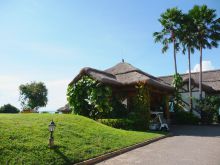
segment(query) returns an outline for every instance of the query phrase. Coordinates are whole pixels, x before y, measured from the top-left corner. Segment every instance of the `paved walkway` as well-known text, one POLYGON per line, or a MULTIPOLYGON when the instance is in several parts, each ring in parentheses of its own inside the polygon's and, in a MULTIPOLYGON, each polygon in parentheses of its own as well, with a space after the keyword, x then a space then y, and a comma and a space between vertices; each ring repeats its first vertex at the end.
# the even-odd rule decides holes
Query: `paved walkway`
POLYGON ((164 139, 159 141, 126 153, 100 163, 98 165, 136 165, 134 164, 141 165, 220 165, 220 126, 176 126, 172 128, 175 136, 164 139))

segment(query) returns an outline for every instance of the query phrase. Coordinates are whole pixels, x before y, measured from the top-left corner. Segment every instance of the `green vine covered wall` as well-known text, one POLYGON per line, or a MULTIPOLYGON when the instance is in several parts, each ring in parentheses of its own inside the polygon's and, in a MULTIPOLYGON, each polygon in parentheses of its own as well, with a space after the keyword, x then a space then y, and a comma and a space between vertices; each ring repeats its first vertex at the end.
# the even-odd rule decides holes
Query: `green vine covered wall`
POLYGON ((119 91, 113 93, 112 88, 105 85, 95 80, 88 76, 84 76, 75 83, 68 86, 67 93, 67 99, 71 109, 73 113, 85 116, 96 120, 99 119, 124 119, 120 121, 124 121, 132 121, 132 126, 137 130, 147 130, 149 124, 150 114, 150 96, 148 87, 144 83, 140 83, 135 87, 137 93, 132 99, 131 111, 128 110, 122 102, 127 96, 126 93, 122 93, 119 91))
POLYGON ((132 111, 133 115, 131 117, 135 122, 136 131, 137 130, 147 130, 149 126, 150 116, 150 94, 149 87, 145 85, 146 84, 139 82, 135 87, 137 91, 137 94, 134 98, 133 96, 132 107, 132 111))
POLYGON ((93 79, 88 76, 83 76, 81 79, 74 84, 68 86, 67 93, 67 99, 69 103, 70 107, 74 114, 77 114, 89 117, 94 119, 103 118, 104 118, 110 115, 110 114, 113 109, 111 104, 111 100, 112 92, 111 88, 104 85, 93 79))

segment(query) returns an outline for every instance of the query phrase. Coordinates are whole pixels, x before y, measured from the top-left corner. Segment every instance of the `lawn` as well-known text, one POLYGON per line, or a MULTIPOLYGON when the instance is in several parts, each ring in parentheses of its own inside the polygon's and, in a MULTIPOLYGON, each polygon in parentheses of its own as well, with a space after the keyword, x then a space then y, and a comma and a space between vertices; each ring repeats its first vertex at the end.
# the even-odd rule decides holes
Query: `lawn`
POLYGON ((90 158, 134 144, 149 139, 161 136, 163 134, 155 133, 139 132, 116 129, 103 125, 92 120, 81 116, 75 115, 45 114, 0 114, 0 164, 37 164, 41 165, 46 164, 71 164, 90 158), (52 119, 53 119, 56 124, 55 135, 55 143, 56 147, 53 149, 48 149, 48 137, 49 139, 48 125, 52 119))

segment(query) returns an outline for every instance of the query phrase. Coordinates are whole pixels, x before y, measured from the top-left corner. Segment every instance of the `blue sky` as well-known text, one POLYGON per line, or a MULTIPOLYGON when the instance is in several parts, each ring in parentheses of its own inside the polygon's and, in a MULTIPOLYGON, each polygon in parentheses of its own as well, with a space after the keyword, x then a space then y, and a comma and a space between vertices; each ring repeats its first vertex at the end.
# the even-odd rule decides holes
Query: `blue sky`
MULTIPOLYGON (((6 1, 0 1, 0 67, 0 105, 10 103, 20 108, 18 86, 23 83, 28 83, 32 81, 43 81, 47 85, 49 92, 49 101, 46 110, 55 110, 66 103, 66 91, 67 85, 82 68, 86 66, 92 67, 103 70, 120 62, 123 57, 127 62, 153 75, 157 76, 173 74, 174 70, 173 62, 172 49, 165 54, 161 54, 161 44, 155 44, 152 35, 153 32, 162 30, 158 21, 159 15, 168 8, 177 7, 186 12, 196 4, 200 5, 205 4, 209 7, 217 10, 218 17, 220 17, 220 3, 216 0, 131 0, 46 0, 10 0, 6 1)), ((220 48, 204 51, 204 63, 207 69, 220 69, 220 48)), ((177 57, 178 67, 179 72, 184 73, 187 71, 187 57, 179 53, 177 57)), ((192 70, 199 63, 199 55, 197 51, 192 57, 192 70)))

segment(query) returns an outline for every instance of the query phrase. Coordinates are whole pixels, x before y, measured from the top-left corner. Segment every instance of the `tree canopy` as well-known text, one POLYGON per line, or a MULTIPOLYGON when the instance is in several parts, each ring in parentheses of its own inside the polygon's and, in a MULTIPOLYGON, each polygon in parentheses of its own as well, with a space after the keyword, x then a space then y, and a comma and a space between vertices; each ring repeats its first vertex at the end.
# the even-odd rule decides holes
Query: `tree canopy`
POLYGON ((207 48, 211 49, 212 47, 216 47, 218 46, 218 42, 220 39, 220 20, 217 19, 216 10, 212 9, 210 9, 205 5, 200 6, 196 5, 190 10, 189 9, 188 15, 191 17, 192 21, 192 25, 193 23, 196 27, 195 31, 196 43, 197 49, 200 49, 200 45, 203 48, 207 48))
POLYGON ((166 52, 170 43, 173 43, 174 49, 174 55, 175 73, 177 76, 176 52, 176 50, 182 49, 182 53, 185 54, 187 50, 188 57, 189 77, 189 91, 190 107, 192 107, 192 103, 191 80, 191 53, 193 54, 196 49, 200 51, 200 79, 199 83, 200 99, 202 98, 202 49, 208 48, 210 49, 214 47, 218 47, 218 41, 220 41, 220 18, 217 18, 216 10, 209 8, 205 5, 200 6, 196 5, 186 13, 183 12, 177 8, 172 8, 168 9, 163 13, 161 15, 159 21, 162 26, 162 30, 153 34, 155 42, 161 42, 163 46, 162 51, 163 53, 166 52))
POLYGON ((189 10, 188 14, 191 19, 191 24, 195 26, 195 27, 193 32, 195 40, 195 48, 199 50, 200 52, 200 70, 199 83, 200 101, 202 98, 202 65, 203 53, 203 49, 209 48, 208 49, 219 47, 218 46, 218 41, 220 41, 220 19, 217 19, 216 10, 212 9, 210 9, 205 5, 200 6, 196 5, 190 10, 189 10))
POLYGON ((20 93, 20 97, 21 105, 25 111, 26 108, 27 109, 36 109, 36 111, 39 107, 43 107, 46 106, 48 100, 47 97, 48 91, 46 87, 43 82, 31 82, 29 85, 28 83, 24 85, 23 84, 19 86, 20 93))
POLYGON ((0 107, 0 113, 18 113, 21 111, 19 109, 15 107, 10 104, 5 104, 7 105, 2 105, 4 106, 0 107))
POLYGON ((162 13, 160 18, 159 21, 163 28, 160 32, 154 32, 153 35, 155 42, 161 42, 163 46, 162 49, 162 53, 165 53, 169 47, 169 43, 173 43, 174 52, 174 58, 175 74, 179 73, 178 72, 177 70, 176 55, 176 51, 180 50, 179 49, 179 34, 181 31, 180 27, 182 22, 181 23, 182 19, 183 16, 182 11, 177 8, 169 8, 171 9, 167 9, 164 13, 162 13))
POLYGON ((160 32, 154 32, 153 35, 156 43, 157 42, 161 42, 163 46, 162 51, 162 53, 165 53, 169 47, 168 46, 169 44, 173 42, 174 38, 176 41, 175 46, 177 50, 179 47, 178 40, 178 36, 180 32, 180 28, 182 16, 182 11, 177 8, 169 8, 171 9, 167 9, 164 13, 162 13, 160 18, 159 21, 163 28, 160 32))

